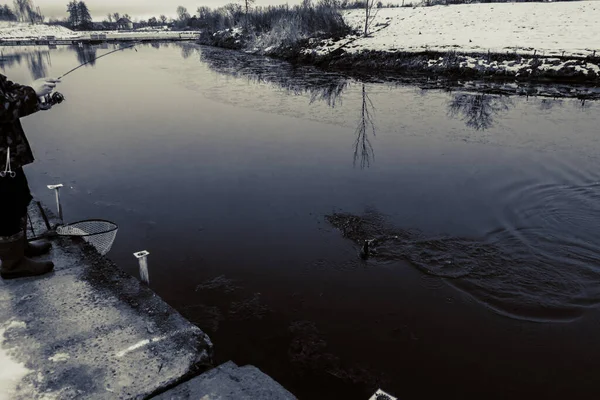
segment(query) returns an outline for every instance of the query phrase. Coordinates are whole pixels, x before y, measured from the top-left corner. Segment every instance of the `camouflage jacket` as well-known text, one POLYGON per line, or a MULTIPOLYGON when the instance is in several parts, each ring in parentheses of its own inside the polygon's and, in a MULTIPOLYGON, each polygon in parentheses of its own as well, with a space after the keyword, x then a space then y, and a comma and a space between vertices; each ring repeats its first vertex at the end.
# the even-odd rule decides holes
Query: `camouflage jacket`
POLYGON ((4 171, 7 158, 7 149, 10 148, 10 156, 11 168, 13 171, 34 161, 33 154, 20 122, 20 118, 27 116, 39 110, 38 98, 34 90, 30 87, 19 85, 8 80, 4 75, 0 74, 0 172, 4 171))

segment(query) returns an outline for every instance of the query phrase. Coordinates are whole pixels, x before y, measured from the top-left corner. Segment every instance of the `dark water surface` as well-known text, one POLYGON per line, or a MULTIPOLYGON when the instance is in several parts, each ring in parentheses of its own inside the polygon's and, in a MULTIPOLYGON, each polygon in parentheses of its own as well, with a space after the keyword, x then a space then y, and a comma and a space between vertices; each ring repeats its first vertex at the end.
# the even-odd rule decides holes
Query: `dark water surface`
MULTIPOLYGON (((125 271, 138 275, 134 251, 149 250, 151 288, 210 335, 216 345, 216 360, 255 364, 303 399, 367 399, 379 386, 401 398, 425 398, 440 393, 452 398, 590 398, 598 396, 597 373, 600 369, 600 321, 597 310, 600 299, 600 167, 600 104, 572 99, 513 98, 464 92, 424 91, 415 86, 363 83, 338 75, 217 49, 174 44, 145 46, 111 55, 66 77, 59 88, 68 100, 51 111, 23 119, 38 161, 27 169, 33 191, 49 205, 54 199, 46 184, 62 183, 66 221, 100 217, 117 222, 121 229, 110 255, 125 271), (358 246, 327 222, 326 216, 338 212, 375 216, 403 239, 388 259, 363 261, 357 256, 358 246)), ((26 83, 34 77, 61 74, 82 62, 113 48, 14 48, 3 50, 4 73, 12 80, 26 83)))

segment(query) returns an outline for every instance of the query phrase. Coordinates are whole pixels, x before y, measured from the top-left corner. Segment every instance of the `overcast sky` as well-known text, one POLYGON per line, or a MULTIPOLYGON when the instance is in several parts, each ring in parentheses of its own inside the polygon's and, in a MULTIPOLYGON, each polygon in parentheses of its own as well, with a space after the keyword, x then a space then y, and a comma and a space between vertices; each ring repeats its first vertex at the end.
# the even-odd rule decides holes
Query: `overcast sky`
MULTIPOLYGON (((177 6, 182 5, 187 8, 189 13, 193 14, 199 6, 207 6, 213 8, 219 7, 229 3, 236 2, 233 0, 84 0, 88 7, 94 20, 100 20, 104 19, 107 13, 119 12, 121 14, 129 14, 133 19, 140 18, 146 19, 152 16, 158 16, 163 13, 169 17, 175 17, 177 6)), ((46 18, 61 18, 67 16, 66 10, 66 6, 69 0, 33 0, 34 5, 39 6, 46 18)), ((289 3, 290 5, 300 3, 301 0, 256 0, 256 5, 284 4, 289 3)), ((12 1, 6 0, 0 0, 0 3, 8 3, 12 5, 12 1)))

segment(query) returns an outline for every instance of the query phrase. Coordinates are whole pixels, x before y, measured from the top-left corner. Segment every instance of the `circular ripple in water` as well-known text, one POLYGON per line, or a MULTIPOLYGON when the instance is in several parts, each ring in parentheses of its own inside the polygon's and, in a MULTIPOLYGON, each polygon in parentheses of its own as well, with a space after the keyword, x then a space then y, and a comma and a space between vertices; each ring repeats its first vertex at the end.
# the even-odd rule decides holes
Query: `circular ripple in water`
POLYGON ((553 182, 540 184, 525 180, 514 183, 497 194, 503 197, 505 206, 500 220, 503 227, 487 234, 487 241, 500 249, 503 255, 511 254, 493 276, 487 276, 484 282, 476 278, 477 271, 455 286, 468 292, 500 312, 535 320, 569 320, 580 316, 586 308, 600 303, 600 235, 596 225, 600 219, 600 183, 580 175, 564 183, 553 182))

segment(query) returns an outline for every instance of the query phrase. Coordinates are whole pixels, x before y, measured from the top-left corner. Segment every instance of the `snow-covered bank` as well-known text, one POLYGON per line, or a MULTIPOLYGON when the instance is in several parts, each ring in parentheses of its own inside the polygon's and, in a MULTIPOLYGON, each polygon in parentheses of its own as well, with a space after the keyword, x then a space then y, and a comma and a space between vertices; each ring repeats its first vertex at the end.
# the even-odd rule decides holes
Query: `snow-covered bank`
MULTIPOLYGON (((521 54, 554 55, 575 56, 589 56, 596 50, 600 54, 600 1, 576 1, 572 2, 540 3, 494 3, 425 7, 378 9, 371 25, 371 31, 378 31, 366 37, 352 36, 337 43, 329 41, 312 49, 321 55, 348 42, 347 52, 356 53, 364 50, 385 51, 408 51, 413 52, 454 50, 466 53, 496 53, 517 52, 521 54)), ((344 17, 348 24, 359 31, 364 29, 364 10, 352 10, 345 12, 344 17)))
POLYGON ((354 73, 420 75, 466 80, 471 79, 580 83, 595 86, 600 86, 600 18, 600 2, 596 1, 551 3, 497 3, 408 8, 379 9, 371 25, 369 35, 365 38, 359 31, 364 28, 364 10, 352 10, 344 13, 344 17, 356 32, 346 37, 326 40, 310 39, 299 44, 297 49, 270 53, 294 61, 318 65, 325 68, 340 69, 354 73))
POLYGON ((45 36, 54 36, 60 40, 67 40, 77 38, 81 35, 80 34, 62 26, 39 24, 17 23, 5 23, 0 24, 0 39, 5 40, 17 39, 21 40, 28 39, 38 39, 45 36))

